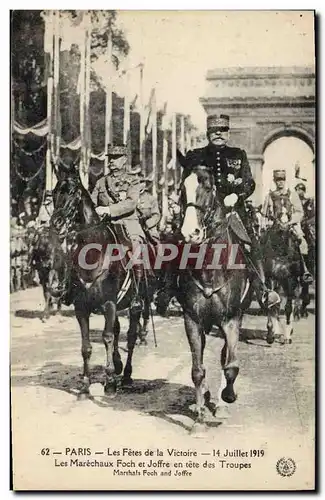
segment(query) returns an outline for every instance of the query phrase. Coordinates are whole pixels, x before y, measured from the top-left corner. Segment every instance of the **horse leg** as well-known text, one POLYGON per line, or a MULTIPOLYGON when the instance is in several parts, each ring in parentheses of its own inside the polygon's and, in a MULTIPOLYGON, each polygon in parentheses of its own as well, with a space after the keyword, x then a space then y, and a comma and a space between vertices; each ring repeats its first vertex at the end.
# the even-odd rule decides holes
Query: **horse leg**
POLYGON ((147 297, 145 297, 144 302, 144 309, 142 315, 143 320, 143 324, 142 326, 140 321, 139 325, 139 333, 140 345, 147 345, 148 326, 150 315, 150 299, 147 297))
POLYGON ((191 431, 196 434, 205 429, 204 419, 205 391, 207 387, 205 381, 205 377, 206 371, 203 364, 203 360, 205 341, 205 334, 203 328, 193 320, 189 314, 185 313, 184 316, 185 328, 192 355, 192 380, 195 386, 196 398, 196 419, 191 431))
POLYGON ((267 335, 266 340, 268 344, 273 344, 275 339, 275 335, 280 335, 281 330, 279 318, 280 308, 280 304, 278 304, 268 309, 267 314, 267 335))
POLYGON ((239 317, 236 317, 222 323, 221 328, 225 336, 225 344, 221 353, 221 363, 226 381, 226 386, 222 391, 221 396, 223 401, 227 403, 233 403, 237 397, 234 391, 234 383, 239 372, 239 368, 237 358, 237 346, 239 338, 239 317))
MULTIPOLYGON (((210 411, 214 416, 216 409, 216 404, 212 400, 211 394, 206 378, 204 378, 202 384, 202 389, 205 405, 210 411)), ((208 319, 200 330, 201 340, 201 365, 203 368, 204 362, 203 364, 204 358, 204 352, 206 344, 206 336, 210 333, 212 326, 211 322, 208 319)))
POLYGON ((48 285, 48 276, 42 276, 41 284, 43 289, 43 294, 45 302, 45 304, 41 319, 44 323, 45 320, 50 318, 50 306, 51 296, 49 292, 48 285))
POLYGON ((301 298, 302 303, 301 306, 300 310, 300 314, 302 318, 307 318, 308 316, 307 306, 310 304, 309 283, 302 283, 301 298))
POLYGON ((121 358, 118 347, 120 347, 119 346, 120 325, 119 320, 117 314, 116 317, 114 325, 114 333, 113 354, 113 361, 116 375, 120 375, 122 373, 123 369, 123 362, 122 364, 121 358))
POLYGON ((286 322, 284 334, 283 344, 292 344, 292 338, 291 338, 293 331, 292 316, 293 308, 292 306, 294 297, 296 296, 297 284, 293 278, 289 278, 285 288, 286 295, 285 314, 286 318, 286 322))
POLYGON ((105 385, 104 388, 105 394, 116 394, 117 384, 115 367, 115 363, 118 362, 118 357, 116 354, 116 346, 118 346, 118 342, 119 328, 116 323, 116 305, 112 302, 107 302, 103 308, 104 310, 105 324, 102 336, 106 351, 105 385))
POLYGON ((300 320, 301 316, 301 308, 302 310, 301 300, 300 287, 299 280, 297 279, 294 284, 293 295, 293 317, 294 321, 296 321, 300 320))
POLYGON ((90 342, 89 327, 89 317, 90 315, 88 311, 84 309, 75 307, 75 313, 80 327, 82 339, 82 349, 81 349, 83 360, 83 385, 78 398, 89 397, 90 375, 89 363, 92 351, 92 347, 90 342))
POLYGON ((131 309, 130 310, 130 320, 129 329, 127 333, 127 340, 128 354, 123 376, 123 385, 126 386, 131 385, 133 382, 131 375, 132 375, 132 361, 133 353, 137 338, 138 334, 138 327, 141 316, 141 311, 131 309))

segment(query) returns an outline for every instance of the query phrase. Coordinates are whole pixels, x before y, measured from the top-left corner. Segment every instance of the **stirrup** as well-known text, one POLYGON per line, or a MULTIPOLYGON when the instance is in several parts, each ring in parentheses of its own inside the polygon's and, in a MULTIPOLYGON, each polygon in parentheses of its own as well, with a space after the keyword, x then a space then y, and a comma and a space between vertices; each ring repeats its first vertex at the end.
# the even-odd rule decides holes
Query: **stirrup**
POLYGON ((143 303, 141 299, 137 296, 136 296, 132 299, 131 303, 130 308, 133 313, 138 313, 142 312, 143 308, 143 303))
POLYGON ((268 309, 272 308, 273 307, 281 302, 281 299, 278 293, 273 290, 268 289, 263 293, 262 297, 262 301, 263 305, 267 305, 268 309))
POLYGON ((301 279, 304 284, 309 284, 313 283, 313 278, 311 274, 312 273, 306 272, 305 272, 302 277, 301 279))

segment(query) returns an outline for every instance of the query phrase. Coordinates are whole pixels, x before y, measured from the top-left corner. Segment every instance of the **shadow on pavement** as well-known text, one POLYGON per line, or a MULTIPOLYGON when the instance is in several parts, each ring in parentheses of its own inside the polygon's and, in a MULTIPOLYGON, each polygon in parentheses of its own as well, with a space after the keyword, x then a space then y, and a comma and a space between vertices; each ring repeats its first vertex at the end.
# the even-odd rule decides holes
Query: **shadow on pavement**
MULTIPOLYGON (((125 388, 119 387, 115 397, 105 396, 103 386, 105 377, 104 366, 96 365, 91 368, 91 383, 96 385, 96 394, 92 394, 88 399, 97 406, 103 408, 108 408, 118 411, 137 411, 145 415, 153 416, 174 424, 190 432, 195 416, 192 410, 195 402, 195 393, 194 388, 176 383, 169 382, 165 379, 156 379, 152 380, 136 379, 131 386, 125 388)), ((79 367, 57 363, 47 363, 34 375, 12 376, 11 381, 13 387, 40 386, 65 392, 76 397, 76 405, 78 405, 78 394, 82 386, 82 375, 79 367)), ((215 427, 221 424, 207 411, 206 423, 210 427, 215 427)))

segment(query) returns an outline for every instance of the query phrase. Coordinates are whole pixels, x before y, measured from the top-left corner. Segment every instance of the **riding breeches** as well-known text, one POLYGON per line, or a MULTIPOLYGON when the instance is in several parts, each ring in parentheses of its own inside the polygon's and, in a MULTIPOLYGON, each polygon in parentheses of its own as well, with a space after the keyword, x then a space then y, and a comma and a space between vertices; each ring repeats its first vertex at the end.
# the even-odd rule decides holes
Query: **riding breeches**
POLYGON ((294 232, 300 241, 299 248, 302 255, 307 255, 308 253, 308 246, 304 235, 300 224, 296 224, 294 227, 294 232))

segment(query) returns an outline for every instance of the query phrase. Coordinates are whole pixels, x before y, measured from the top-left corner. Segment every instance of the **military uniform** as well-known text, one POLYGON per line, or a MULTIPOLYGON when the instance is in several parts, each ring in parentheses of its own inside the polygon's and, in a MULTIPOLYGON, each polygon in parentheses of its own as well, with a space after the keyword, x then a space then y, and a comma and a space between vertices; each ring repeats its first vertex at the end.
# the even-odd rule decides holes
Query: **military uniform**
POLYGON ((301 226, 304 233, 308 239, 311 239, 310 243, 314 245, 316 237, 315 232, 315 204, 313 198, 305 198, 301 200, 303 209, 303 217, 301 222, 301 226))
MULTIPOLYGON (((262 210, 262 215, 268 220, 273 221, 277 221, 280 223, 287 223, 294 224, 293 229, 297 236, 301 240, 300 247, 301 254, 305 256, 308 252, 308 247, 301 228, 301 223, 303 216, 303 208, 299 197, 296 191, 286 188, 280 189, 270 190, 264 202, 262 210)), ((285 180, 285 171, 276 170, 274 173, 274 179, 285 180)))
POLYGON ((138 241, 144 239, 144 234, 140 224, 136 210, 140 194, 140 184, 137 172, 119 173, 112 172, 98 180, 91 195, 92 200, 95 206, 108 206, 110 209, 110 217, 113 222, 122 220, 131 239, 138 241))
MULTIPOLYGON (((124 171, 124 162, 118 168, 112 169, 110 173, 100 179, 96 184, 91 196, 93 203, 98 207, 109 207, 108 213, 111 221, 122 222, 127 232, 133 247, 145 240, 145 235, 141 226, 138 215, 137 210, 140 194, 140 180, 138 176, 140 168, 128 172, 124 171), (119 170, 123 167, 123 171, 119 170)), ((133 264, 132 269, 135 286, 135 294, 132 299, 130 308, 134 311, 141 311, 143 306, 139 293, 141 283, 143 276, 143 266, 139 264, 133 264)), ((108 146, 108 155, 118 161, 119 158, 125 158, 128 152, 126 146, 108 146)))
POLYGON ((183 180, 189 175, 193 167, 200 165, 210 167, 214 174, 215 178, 215 184, 219 194, 223 197, 233 193, 237 194, 238 198, 236 207, 244 209, 244 201, 255 191, 255 182, 253 178, 247 156, 245 151, 239 148, 226 146, 221 147, 217 147, 213 144, 208 144, 207 146, 188 152, 185 158, 185 167, 183 180))
MULTIPOLYGON (((289 223, 293 224, 292 228, 295 234, 300 241, 299 247, 303 269, 303 280, 307 283, 312 281, 311 276, 306 266, 305 257, 308 253, 308 246, 303 233, 301 225, 301 222, 303 218, 303 207, 300 199, 296 191, 284 188, 278 188, 274 190, 270 190, 264 202, 262 210, 262 214, 266 219, 283 224, 289 223)), ((280 180, 285 181, 286 177, 286 173, 285 170, 275 170, 273 176, 274 180, 280 180)))
POLYGON ((270 190, 265 200, 262 210, 262 215, 268 219, 273 221, 297 223, 300 223, 303 215, 303 211, 301 202, 297 194, 289 189, 278 189, 274 190, 270 190))
POLYGON ((161 217, 158 202, 156 198, 145 189, 140 195, 139 200, 137 207, 137 211, 139 215, 140 220, 142 220, 145 227, 145 232, 147 232, 150 239, 152 240, 159 241, 159 235, 157 227, 161 217))
POLYGON ((256 186, 247 157, 246 152, 242 149, 235 147, 231 147, 227 145, 228 135, 222 135, 229 132, 229 115, 212 115, 207 117, 207 135, 209 142, 208 146, 189 151, 183 161, 180 161, 184 168, 183 181, 191 172, 194 167, 202 165, 211 168, 215 178, 215 184, 218 195, 224 202, 226 206, 234 206, 240 217, 252 241, 250 260, 254 262, 254 267, 252 270, 252 283, 255 290, 262 303, 271 307, 280 301, 279 297, 275 292, 268 290, 265 284, 265 279, 261 253, 258 246, 255 241, 254 230, 252 226, 253 222, 245 208, 245 201, 254 191, 256 186), (258 271, 258 276, 256 273, 256 268, 258 271))

